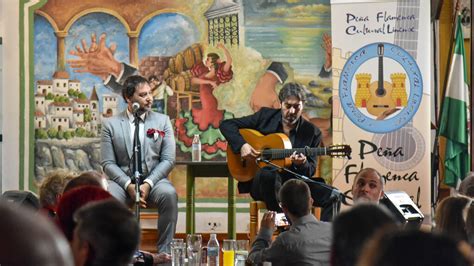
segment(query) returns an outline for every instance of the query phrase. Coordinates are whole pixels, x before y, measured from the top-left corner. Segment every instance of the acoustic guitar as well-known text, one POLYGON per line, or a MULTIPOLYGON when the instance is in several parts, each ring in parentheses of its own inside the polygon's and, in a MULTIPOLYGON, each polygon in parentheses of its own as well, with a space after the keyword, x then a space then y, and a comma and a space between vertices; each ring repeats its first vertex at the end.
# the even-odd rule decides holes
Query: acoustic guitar
MULTIPOLYGON (((252 147, 261 152, 261 158, 272 161, 272 163, 282 167, 287 167, 291 166, 291 161, 289 158, 293 152, 301 153, 308 157, 314 157, 318 155, 326 155, 334 157, 341 157, 345 156, 350 157, 351 151, 351 147, 347 145, 332 145, 328 147, 316 148, 293 148, 289 139, 284 133, 277 133, 264 135, 255 130, 249 129, 240 129, 239 131, 242 136, 252 147)), ((227 161, 229 170, 232 176, 238 181, 243 182, 251 180, 259 168, 266 166, 266 163, 253 160, 245 159, 241 158, 240 153, 234 153, 228 146, 227 151, 227 161)))
POLYGON ((377 50, 378 54, 378 81, 372 82, 369 88, 371 95, 367 102, 367 111, 374 116, 379 117, 383 112, 394 109, 396 105, 392 98, 392 90, 393 88, 391 82, 384 81, 383 66, 384 44, 380 43, 377 50))

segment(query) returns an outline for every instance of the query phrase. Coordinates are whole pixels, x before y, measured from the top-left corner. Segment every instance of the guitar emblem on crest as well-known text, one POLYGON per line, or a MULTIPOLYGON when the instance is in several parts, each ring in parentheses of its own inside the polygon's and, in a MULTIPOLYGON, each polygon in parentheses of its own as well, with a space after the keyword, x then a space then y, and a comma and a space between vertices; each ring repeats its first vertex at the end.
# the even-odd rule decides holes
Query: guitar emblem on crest
POLYGON ((386 133, 399 129, 411 120, 420 105, 423 91, 422 76, 415 60, 411 55, 402 48, 396 45, 388 43, 372 43, 357 50, 347 61, 341 73, 341 78, 339 84, 339 93, 342 107, 350 120, 359 127, 367 131, 375 133, 386 133), (391 77, 385 80, 387 76, 391 77))
POLYGON ((406 74, 404 73, 392 73, 390 76, 391 82, 386 81, 384 78, 383 60, 384 52, 384 44, 378 44, 378 80, 371 82, 372 75, 368 73, 362 73, 356 74, 357 87, 355 97, 355 103, 358 108, 366 108, 368 113, 374 116, 379 120, 383 120, 393 113, 394 113, 407 105, 407 95, 405 86, 406 74))

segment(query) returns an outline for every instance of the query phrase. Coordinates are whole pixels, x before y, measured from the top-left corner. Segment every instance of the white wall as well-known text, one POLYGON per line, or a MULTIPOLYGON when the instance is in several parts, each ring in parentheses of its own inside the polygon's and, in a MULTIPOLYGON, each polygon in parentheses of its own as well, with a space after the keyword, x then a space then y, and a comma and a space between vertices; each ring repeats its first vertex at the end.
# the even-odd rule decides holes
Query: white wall
POLYGON ((4 191, 19 188, 19 128, 20 124, 19 117, 20 112, 19 99, 20 92, 19 69, 19 0, 7 0, 5 1, 0 1, 0 35, 3 43, 1 51, 0 60, 2 66, 0 73, 0 131, 3 135, 3 143, 1 144, 0 157, 1 183, 0 190, 4 191))

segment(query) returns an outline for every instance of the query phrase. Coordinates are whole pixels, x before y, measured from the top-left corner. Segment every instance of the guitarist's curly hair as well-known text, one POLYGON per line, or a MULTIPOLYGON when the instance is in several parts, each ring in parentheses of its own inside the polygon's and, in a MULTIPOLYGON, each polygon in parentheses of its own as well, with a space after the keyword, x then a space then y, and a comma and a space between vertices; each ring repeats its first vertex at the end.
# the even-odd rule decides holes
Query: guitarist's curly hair
POLYGON ((295 82, 289 82, 291 83, 286 83, 282 88, 279 93, 279 98, 280 102, 282 102, 286 99, 291 96, 294 96, 304 102, 306 98, 303 85, 300 84, 295 82))

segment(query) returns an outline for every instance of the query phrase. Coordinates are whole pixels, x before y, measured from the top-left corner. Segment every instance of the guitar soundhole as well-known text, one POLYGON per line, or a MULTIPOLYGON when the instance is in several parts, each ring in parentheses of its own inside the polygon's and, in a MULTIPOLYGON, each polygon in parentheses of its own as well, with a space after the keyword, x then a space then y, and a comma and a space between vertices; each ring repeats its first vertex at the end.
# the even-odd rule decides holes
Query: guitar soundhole
POLYGON ((383 97, 386 93, 385 89, 383 88, 378 88, 376 91, 376 95, 379 97, 383 97))
POLYGON ((416 148, 416 143, 412 137, 408 135, 403 139, 398 138, 389 134, 385 134, 382 138, 380 145, 383 151, 387 151, 386 159, 393 162, 404 162, 412 158, 416 151, 415 146, 416 148), (389 153, 392 152, 392 154, 389 153))
POLYGON ((374 135, 374 141, 380 149, 380 154, 374 155, 376 161, 385 167, 393 170, 402 171, 415 167, 422 159, 424 154, 425 141, 418 131, 410 125, 410 126, 399 129, 398 131, 383 135, 374 135))

